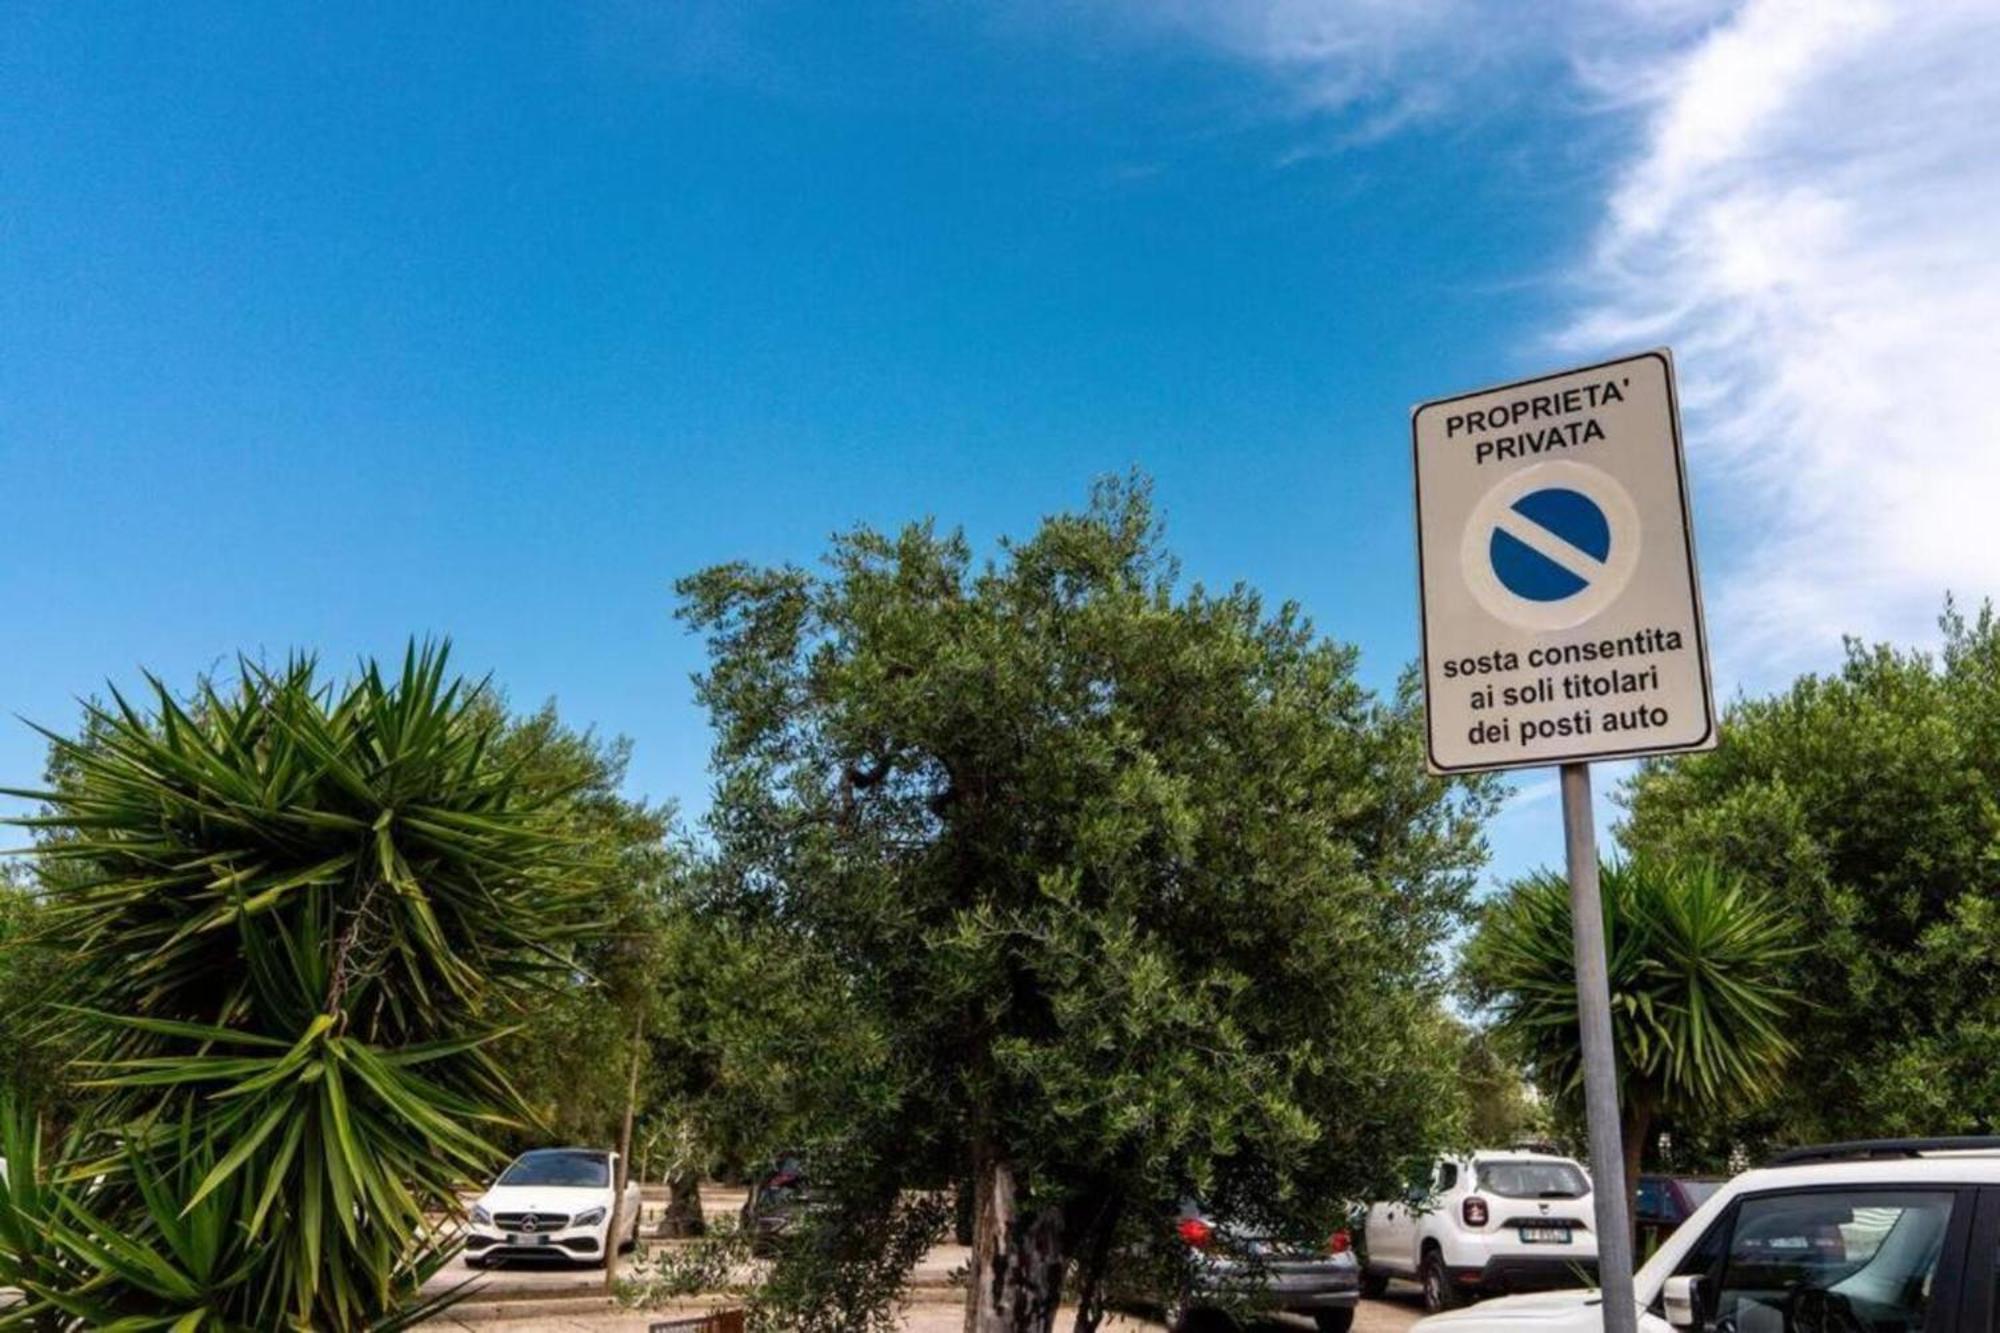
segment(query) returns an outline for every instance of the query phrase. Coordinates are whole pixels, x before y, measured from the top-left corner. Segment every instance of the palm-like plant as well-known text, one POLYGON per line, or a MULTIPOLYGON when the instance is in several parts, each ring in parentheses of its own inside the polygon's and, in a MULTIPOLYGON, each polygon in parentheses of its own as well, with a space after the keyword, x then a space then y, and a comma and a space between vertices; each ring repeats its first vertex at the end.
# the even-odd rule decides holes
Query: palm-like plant
POLYGON ((89 1269, 64 1252, 55 1233, 65 1214, 63 1189, 45 1168, 45 1127, 10 1098, 0 1098, 0 1157, 7 1165, 0 1173, 0 1289, 21 1293, 17 1299, 0 1298, 0 1330, 60 1330, 70 1318, 49 1300, 49 1292, 71 1290, 89 1277, 89 1269))
MULTIPOLYGON (((1628 1188, 1635 1189, 1642 1156, 1660 1114, 1689 1118, 1729 1115, 1756 1108, 1773 1093, 1793 1050, 1783 1028, 1796 1000, 1785 978, 1797 950, 1794 925, 1763 895, 1714 866, 1632 859, 1600 867, 1623 1122, 1621 1132, 1628 1188)), ((1542 1089, 1574 1101, 1581 1094, 1582 1068, 1568 883, 1562 876, 1545 871, 1515 882, 1487 905, 1465 954, 1464 969, 1473 997, 1491 1010, 1497 1032, 1521 1053, 1542 1089)))
MULTIPOLYGON (((138 1318, 174 1311, 173 1328, 393 1328, 450 1251, 437 1219, 457 1210, 455 1188, 493 1162, 482 1131, 520 1116, 519 1101, 486 1050, 576 922, 571 853, 550 818, 560 792, 526 796, 489 749, 502 718, 477 688, 445 679, 445 650, 411 647, 397 676, 370 666, 342 690, 321 683, 310 660, 271 673, 247 663, 233 692, 204 685, 185 706, 155 680, 150 710, 93 707, 80 740, 51 735, 59 780, 36 820, 56 922, 71 954, 70 1038, 96 1102, 91 1108, 105 1179, 86 1205, 72 1205, 58 1240, 90 1276, 92 1309, 138 1318)), ((51 1304, 73 1309, 76 1294, 49 1291, 51 1304)))

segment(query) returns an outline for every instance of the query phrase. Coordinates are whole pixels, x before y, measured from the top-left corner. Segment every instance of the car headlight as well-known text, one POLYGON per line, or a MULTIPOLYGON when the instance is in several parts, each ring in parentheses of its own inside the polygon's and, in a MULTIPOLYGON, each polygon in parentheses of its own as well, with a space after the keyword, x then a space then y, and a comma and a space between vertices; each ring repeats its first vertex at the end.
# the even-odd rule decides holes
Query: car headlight
POLYGON ((598 1225, 604 1221, 607 1210, 603 1207, 597 1207, 576 1215, 571 1222, 572 1227, 586 1227, 598 1225))
POLYGON ((470 1220, 474 1225, 487 1226, 492 1225, 492 1218, 490 1213, 483 1204, 475 1204, 472 1208, 470 1214, 470 1220))

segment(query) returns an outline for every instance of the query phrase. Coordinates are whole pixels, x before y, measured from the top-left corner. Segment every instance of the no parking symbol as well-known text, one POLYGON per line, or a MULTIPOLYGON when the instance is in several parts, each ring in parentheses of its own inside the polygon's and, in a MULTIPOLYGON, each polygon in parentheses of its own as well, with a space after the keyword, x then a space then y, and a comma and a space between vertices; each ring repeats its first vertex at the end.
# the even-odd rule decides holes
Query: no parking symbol
POLYGON ((1580 491, 1556 485, 1528 493, 1515 501, 1493 532, 1488 552, 1497 578, 1508 591, 1531 602, 1561 601, 1587 589, 1610 552, 1610 528, 1603 510, 1580 491))
POLYGON ((1468 589, 1488 612, 1511 624, 1529 629, 1559 629, 1583 623, 1619 597, 1639 562, 1641 534, 1635 506, 1619 482, 1597 468, 1565 460, 1538 464, 1513 473, 1487 491, 1466 525, 1461 560, 1468 589))

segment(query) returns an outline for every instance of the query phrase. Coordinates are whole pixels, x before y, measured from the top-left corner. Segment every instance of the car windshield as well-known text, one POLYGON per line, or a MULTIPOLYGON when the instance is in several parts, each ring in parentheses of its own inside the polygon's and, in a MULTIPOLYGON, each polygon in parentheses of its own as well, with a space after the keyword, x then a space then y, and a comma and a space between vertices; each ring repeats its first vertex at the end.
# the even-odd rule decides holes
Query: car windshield
POLYGON ((1567 1162, 1530 1160, 1481 1161, 1477 1167, 1480 1188, 1486 1192, 1508 1198, 1580 1198, 1589 1192, 1588 1181, 1579 1168, 1567 1162))
POLYGON ((503 1186, 533 1186, 587 1188, 606 1188, 609 1184, 609 1159, 606 1153, 581 1150, 547 1150, 523 1154, 501 1176, 498 1183, 503 1186))

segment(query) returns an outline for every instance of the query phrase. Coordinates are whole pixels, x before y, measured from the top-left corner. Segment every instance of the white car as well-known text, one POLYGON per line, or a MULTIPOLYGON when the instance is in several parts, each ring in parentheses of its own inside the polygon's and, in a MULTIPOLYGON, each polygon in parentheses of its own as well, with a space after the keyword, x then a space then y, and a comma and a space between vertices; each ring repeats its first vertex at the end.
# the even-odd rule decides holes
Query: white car
POLYGON ((614 1223, 621 1228, 617 1250, 628 1248, 637 1241, 640 1222, 640 1190, 636 1182, 627 1182, 624 1209, 613 1209, 618 1159, 616 1152, 577 1148, 531 1150, 517 1158, 471 1207, 465 1247, 467 1264, 477 1268, 507 1258, 563 1258, 603 1264, 614 1251, 610 1233, 614 1223))
POLYGON ((1435 1312, 1454 1308, 1477 1296, 1573 1287, 1593 1280, 1597 1255, 1590 1176, 1571 1158, 1529 1151, 1484 1151, 1436 1162, 1430 1179, 1414 1185, 1404 1198, 1370 1207, 1364 1229, 1364 1292, 1378 1296, 1393 1276, 1421 1283, 1426 1309, 1435 1312))
MULTIPOLYGON (((1989 1333, 2000 1303, 2000 1139, 1889 1140, 1798 1150, 1730 1181, 1673 1233, 1636 1275, 1634 1292, 1640 1333, 1989 1333)), ((1420 1321, 1423 1333, 1602 1333, 1601 1294, 1592 1289, 1505 1299, 1420 1321)))

